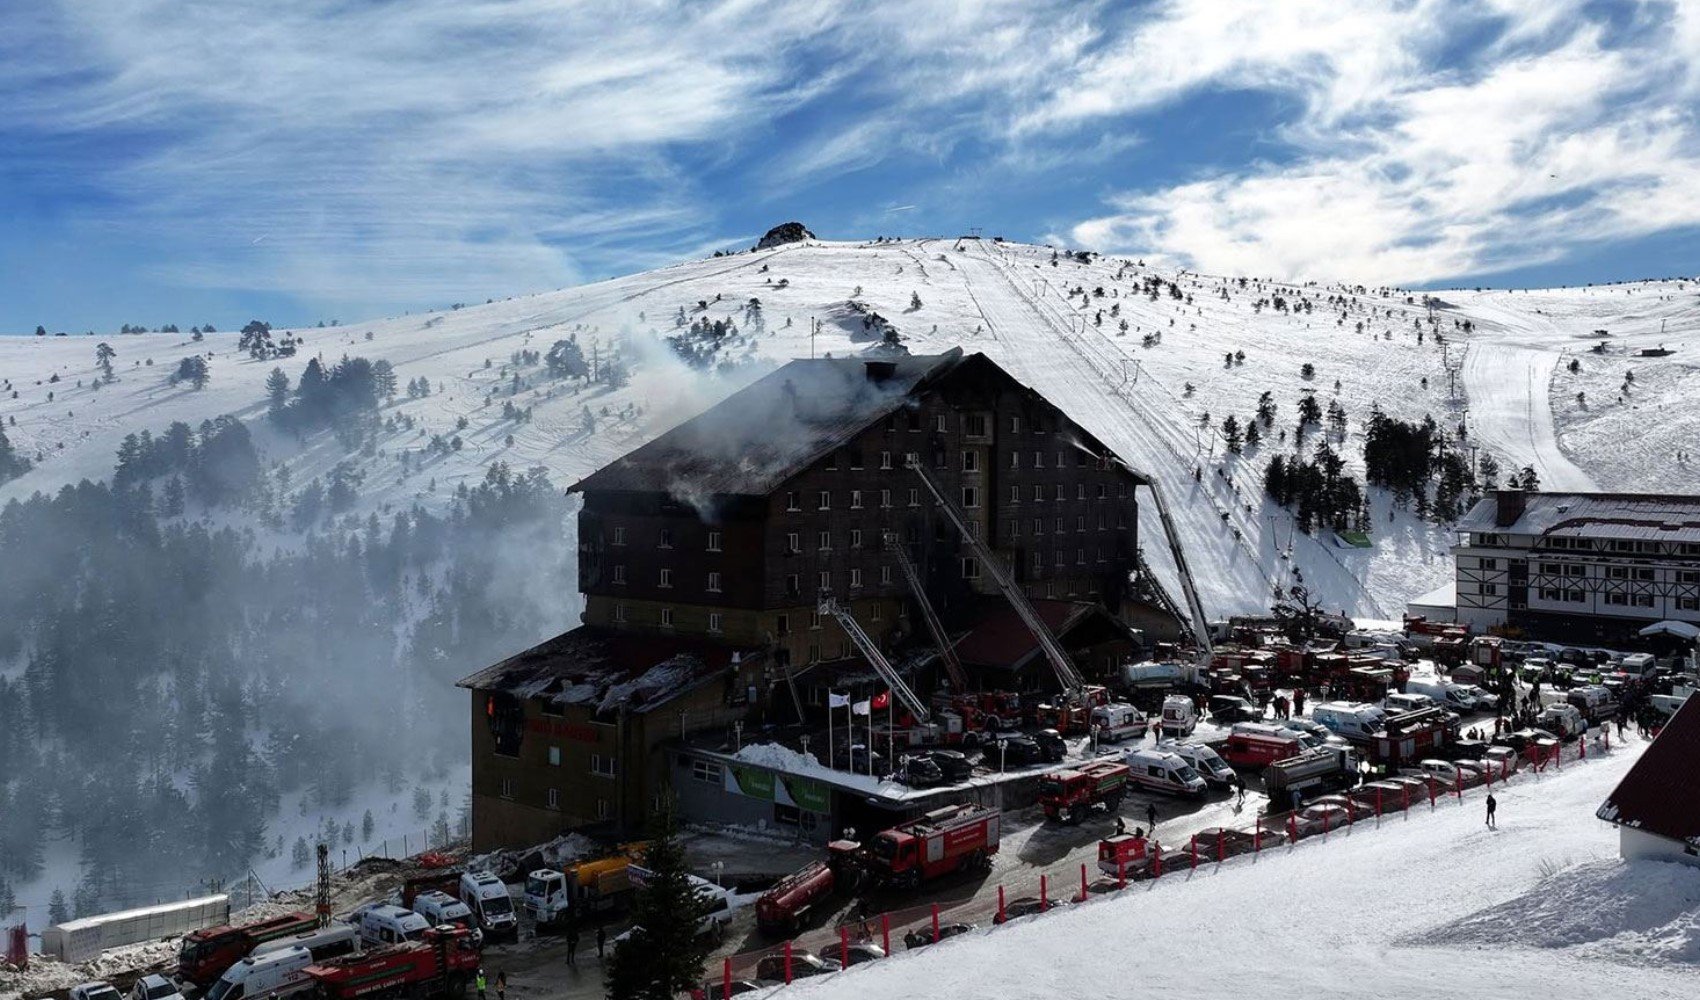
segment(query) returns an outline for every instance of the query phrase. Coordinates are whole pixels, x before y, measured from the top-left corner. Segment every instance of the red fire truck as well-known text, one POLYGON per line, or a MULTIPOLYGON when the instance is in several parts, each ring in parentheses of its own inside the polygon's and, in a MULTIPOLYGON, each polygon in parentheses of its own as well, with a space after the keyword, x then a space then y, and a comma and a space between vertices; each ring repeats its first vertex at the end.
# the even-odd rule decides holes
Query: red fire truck
POLYGON ((182 939, 178 960, 177 978, 204 988, 214 982, 227 970, 260 944, 312 930, 317 926, 315 916, 309 913, 295 912, 243 925, 205 928, 191 932, 182 939))
POLYGON ((1434 756, 1434 751, 1456 742, 1459 735, 1459 716, 1442 708, 1428 708, 1387 717, 1383 730, 1374 734, 1368 745, 1369 758, 1373 763, 1391 768, 1434 756))
POLYGON ((1299 755, 1303 748, 1297 739, 1273 733, 1235 732, 1225 742, 1213 747, 1231 766, 1260 769, 1280 760, 1299 755))
POLYGON ((1129 777, 1129 767, 1120 761, 1101 758, 1078 766, 1051 771, 1041 777, 1039 785, 1039 799, 1048 818, 1070 824, 1077 823, 1093 808, 1101 806, 1112 813, 1122 800, 1129 777))
POLYGON ((397 996, 412 998, 436 996, 461 997, 480 966, 480 951, 470 932, 462 928, 426 930, 421 941, 388 946, 308 966, 306 973, 316 984, 319 995, 327 1000, 397 996))
POLYGON ((788 937, 796 934, 801 923, 815 904, 831 896, 838 885, 837 873, 832 865, 816 860, 781 880, 756 901, 756 915, 759 928, 765 933, 788 937))
POLYGON ((849 841, 836 841, 828 847, 839 865, 857 864, 881 884, 911 886, 957 871, 990 868, 990 857, 999 851, 1001 811, 996 807, 971 804, 959 804, 938 809, 876 835, 866 846, 849 841))

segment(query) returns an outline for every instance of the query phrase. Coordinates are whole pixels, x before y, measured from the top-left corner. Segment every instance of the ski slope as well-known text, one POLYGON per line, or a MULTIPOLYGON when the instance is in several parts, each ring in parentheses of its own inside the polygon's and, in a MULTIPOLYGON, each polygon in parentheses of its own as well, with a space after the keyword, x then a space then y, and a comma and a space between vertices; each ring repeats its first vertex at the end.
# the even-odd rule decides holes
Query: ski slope
MULTIPOLYGON (((1371 406, 1407 420, 1430 414, 1445 428, 1466 422, 1473 440, 1510 468, 1533 465, 1547 487, 1693 491, 1694 470, 1671 457, 1700 430, 1680 400, 1695 398, 1700 308, 1693 282, 1674 281, 1527 293, 1443 292, 1433 328, 1419 299, 1399 290, 1289 284, 1158 270, 1118 258, 1055 258, 1051 248, 978 240, 916 239, 870 243, 811 242, 687 263, 589 285, 462 308, 300 331, 305 351, 294 358, 259 363, 235 352, 235 333, 109 337, 0 337, 0 419, 18 452, 40 461, 30 473, 0 488, 0 500, 110 474, 118 443, 131 432, 234 413, 247 421, 268 463, 287 466, 296 488, 347 460, 365 474, 361 505, 350 517, 416 503, 434 508, 496 461, 543 467, 563 487, 793 357, 863 351, 869 342, 848 302, 852 297, 896 324, 911 351, 981 350, 1061 406, 1133 466, 1155 477, 1169 498, 1209 616, 1265 609, 1274 590, 1302 579, 1330 610, 1395 618, 1406 601, 1450 576, 1449 533, 1372 497, 1372 549, 1349 548, 1295 531, 1289 514, 1261 498, 1260 471, 1274 451, 1290 451, 1299 396, 1338 400, 1348 413, 1347 457, 1357 455, 1371 406), (310 353, 332 363, 345 354, 390 360, 402 382, 427 377, 433 395, 390 403, 383 415, 411 417, 415 425, 386 434, 373 455, 347 455, 327 434, 299 443, 266 423, 264 380, 274 366, 297 378, 310 353), (759 297, 767 328, 730 352, 745 364, 725 376, 688 370, 661 343, 682 307, 689 319, 731 319, 750 334, 743 307, 759 297), (1660 360, 1584 355, 1594 381, 1620 378, 1619 365, 1634 364, 1642 390, 1620 405, 1595 386, 1586 411, 1569 405, 1567 358, 1587 348, 1586 331, 1612 328, 1614 351, 1629 351, 1655 335, 1677 352, 1660 360), (598 358, 617 351, 634 366, 632 382, 618 389, 543 379, 540 368, 509 361, 520 349, 541 352, 571 332, 598 358), (1218 432, 1223 416, 1250 419, 1264 390, 1272 393, 1279 411, 1265 441, 1242 456, 1228 455, 1218 432), (167 382, 180 357, 210 352, 212 381, 201 391, 167 382), (116 382, 95 390, 95 344, 103 339, 117 349, 116 382), (434 433, 463 439, 459 452, 421 457, 420 450, 434 433), (1143 295, 1140 283, 1153 275, 1175 284, 1186 298, 1143 295), (502 420, 502 402, 533 408, 527 424, 502 420), (1274 296, 1311 302, 1311 311, 1274 309, 1274 296), (1444 330, 1447 347, 1415 334, 1419 327, 1444 330), (414 471, 402 471, 401 452, 414 451, 414 471)), ((1146 509, 1144 548, 1173 597, 1180 597, 1154 512, 1146 509)))
POLYGON ((1095 996, 1170 996, 1217 1000, 1349 1000, 1420 997, 1436 1000, 1562 996, 1619 996, 1650 1000, 1691 996, 1700 966, 1700 869, 1675 863, 1619 860, 1616 831, 1592 813, 1630 766, 1642 743, 1540 776, 1526 775, 1498 796, 1498 831, 1485 829, 1481 793, 1381 822, 1363 821, 1358 827, 1263 855, 1166 875, 1116 894, 996 929, 982 928, 932 947, 773 992, 816 1000, 889 996, 996 997, 1011 1000, 1095 996))

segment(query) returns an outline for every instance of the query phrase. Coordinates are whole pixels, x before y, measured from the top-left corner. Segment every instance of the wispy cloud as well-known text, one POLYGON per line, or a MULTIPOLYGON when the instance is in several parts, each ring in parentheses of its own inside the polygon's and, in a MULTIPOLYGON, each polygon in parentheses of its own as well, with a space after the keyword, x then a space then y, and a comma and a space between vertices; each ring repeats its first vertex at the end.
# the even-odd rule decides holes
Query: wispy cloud
MULTIPOLYGON (((1136 96, 1090 84, 1060 93, 1026 120, 1026 128, 1040 129, 1209 86, 1268 88, 1297 98, 1303 111, 1282 126, 1282 136, 1295 156, 1280 162, 1252 162, 1161 187, 1129 190, 1111 199, 1112 212, 1076 223, 1070 235, 1082 244, 1154 254, 1207 270, 1413 283, 1553 261, 1581 244, 1700 224, 1700 202, 1693 198, 1700 146, 1689 85, 1695 54, 1676 23, 1692 14, 1667 5, 1648 5, 1627 28, 1591 23, 1574 4, 1415 4, 1384 8, 1284 1, 1249 14, 1251 23, 1273 28, 1275 37, 1247 47, 1246 24, 1208 3, 1175 3, 1143 33, 1180 42, 1190 61, 1163 63, 1136 96), (1479 51, 1459 53, 1445 42, 1464 25, 1488 34, 1479 51), (1312 25, 1298 37, 1286 30, 1296 24, 1312 25)), ((1132 40, 1107 61, 1105 79, 1150 53, 1132 40)))
POLYGON ((1577 0, 1407 0, 1403 2, 1007 0, 761 4, 751 0, 292 0, 42 0, 0 6, 0 167, 71 178, 82 193, 66 224, 149 248, 153 279, 183 286, 288 293, 349 313, 562 285, 586 273, 653 265, 760 225, 729 206, 801 216, 827 208, 845 225, 901 215, 923 225, 972 224, 989 212, 1005 227, 1033 191, 1048 193, 1028 232, 1053 225, 1078 242, 1219 270, 1418 281, 1560 256, 1583 240, 1638 236, 1698 221, 1696 107, 1700 105, 1700 6, 1688 1, 1598 5, 1577 0), (1166 133, 1200 98, 1230 93, 1272 98, 1253 147, 1192 160, 1166 133), (838 204, 832 179, 891 166, 866 206, 838 204))

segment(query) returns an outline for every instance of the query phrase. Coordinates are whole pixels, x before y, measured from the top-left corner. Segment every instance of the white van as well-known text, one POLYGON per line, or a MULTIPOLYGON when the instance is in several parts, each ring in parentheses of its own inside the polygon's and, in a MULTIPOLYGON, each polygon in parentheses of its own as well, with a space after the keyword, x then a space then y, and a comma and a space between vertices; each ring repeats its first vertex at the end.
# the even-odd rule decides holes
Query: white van
POLYGON ((364 905, 351 915, 351 921, 358 930, 362 940, 371 945, 381 945, 420 940, 431 925, 423 916, 397 905, 382 903, 364 905))
POLYGON ((1620 665, 1621 670, 1630 674, 1644 676, 1655 671, 1655 658, 1649 653, 1636 653, 1624 656, 1620 665))
POLYGON ((1222 787, 1231 787, 1235 782, 1235 772, 1213 748, 1201 743, 1166 740, 1158 744, 1157 750, 1175 755, 1184 761, 1202 776, 1207 784, 1222 787))
POLYGON ((461 901, 467 905, 487 937, 518 937, 518 920, 506 885, 494 875, 481 872, 467 872, 462 875, 459 886, 461 901))
MULTIPOLYGON (((718 885, 706 879, 687 873, 686 877, 696 895, 705 905, 704 915, 700 918, 697 930, 698 935, 723 936, 727 925, 731 922, 736 891, 718 885)), ((627 867, 627 876, 634 887, 643 885, 652 874, 648 869, 634 863, 627 867)), ((614 940, 626 939, 630 931, 614 940)))
POLYGON ((1144 715, 1132 705, 1127 703, 1114 703, 1093 708, 1091 714, 1091 723, 1101 742, 1114 743, 1128 738, 1143 739, 1147 729, 1147 721, 1144 715))
POLYGON ((1198 714, 1196 704, 1193 699, 1185 695, 1166 695, 1161 707, 1160 736, 1172 738, 1190 736, 1195 731, 1198 720, 1198 714))
POLYGON ((240 1000, 244 998, 261 996, 280 997, 311 989, 315 982, 304 972, 316 959, 306 947, 292 946, 242 958, 225 972, 208 990, 205 1000, 240 1000))
POLYGON ((1429 681, 1409 680, 1406 685, 1406 692, 1425 695, 1444 707, 1459 713, 1476 711, 1477 706, 1476 699, 1464 685, 1441 681, 1429 681))
POLYGON ((362 938, 357 928, 345 923, 333 923, 323 928, 317 928, 257 945, 250 954, 256 957, 276 951, 297 947, 306 948, 317 962, 361 951, 362 938))
POLYGON ((1129 781, 1143 788, 1189 796, 1202 796, 1208 788, 1202 776, 1176 753, 1147 749, 1131 749, 1125 753, 1123 758, 1130 770, 1129 781))
POLYGON ((482 932, 479 928, 470 908, 448 893, 438 890, 431 890, 417 894, 412 909, 434 927, 450 925, 465 929, 470 932, 475 943, 482 944, 482 932))
POLYGON ((1543 709, 1536 717, 1534 724, 1536 728, 1544 729, 1565 738, 1582 735, 1587 730, 1587 722, 1579 709, 1570 704, 1555 704, 1543 709))
POLYGON ((1384 728, 1386 713, 1382 708, 1366 703, 1334 701, 1314 706, 1311 712, 1312 719, 1348 741, 1366 742, 1373 738, 1374 734, 1384 728))
POLYGON ((1390 714, 1398 714, 1431 708, 1438 707, 1437 703, 1426 695, 1411 693, 1392 693, 1382 700, 1381 707, 1390 714))
POLYGON ((1289 726, 1285 721, 1266 723, 1252 723, 1246 722, 1236 723, 1231 730, 1231 735, 1252 736, 1267 738, 1294 740, 1298 742, 1302 750, 1318 749, 1325 745, 1324 739, 1305 728, 1289 726))

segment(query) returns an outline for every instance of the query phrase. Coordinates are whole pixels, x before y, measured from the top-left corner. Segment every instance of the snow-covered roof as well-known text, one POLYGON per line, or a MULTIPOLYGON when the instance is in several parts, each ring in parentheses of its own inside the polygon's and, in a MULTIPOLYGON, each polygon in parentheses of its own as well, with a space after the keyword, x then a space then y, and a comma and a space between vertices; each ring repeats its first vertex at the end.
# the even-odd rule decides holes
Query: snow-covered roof
POLYGON ((544 698, 560 706, 583 706, 598 715, 614 712, 623 703, 632 711, 648 711, 710 679, 724 676, 728 667, 762 652, 697 637, 648 635, 581 626, 459 680, 457 686, 475 690, 504 692, 520 699, 544 698))
POLYGON ((1520 494, 1516 497, 1490 496, 1478 501, 1457 524, 1459 531, 1562 537, 1679 542, 1700 542, 1700 496, 1684 495, 1596 493, 1533 493, 1520 494), (1519 496, 1524 508, 1509 524, 1501 524, 1500 504, 1516 502, 1519 496))
POLYGON ((1595 814, 1599 818, 1700 847, 1700 697, 1686 700, 1595 814))

